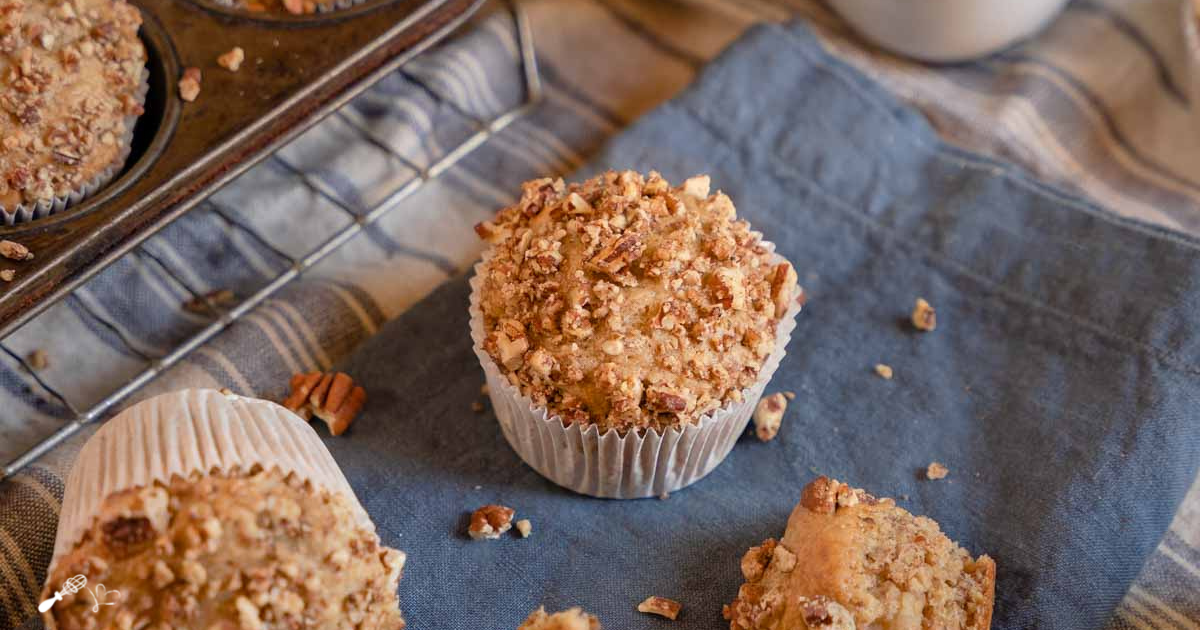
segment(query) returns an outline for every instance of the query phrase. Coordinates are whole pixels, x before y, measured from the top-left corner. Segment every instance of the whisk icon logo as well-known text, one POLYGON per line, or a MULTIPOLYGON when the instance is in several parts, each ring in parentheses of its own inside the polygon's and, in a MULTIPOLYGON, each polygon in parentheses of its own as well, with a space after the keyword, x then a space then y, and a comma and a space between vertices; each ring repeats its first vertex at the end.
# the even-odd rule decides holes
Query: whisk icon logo
POLYGON ((85 590, 92 596, 94 604, 92 608, 93 613, 98 612, 101 606, 108 606, 115 605, 120 598, 120 591, 114 590, 107 590, 103 584, 97 584, 94 590, 86 588, 87 582, 87 577, 81 574, 68 579, 63 585, 61 590, 55 592, 54 596, 47 599, 39 604, 38 611, 44 613, 50 610, 56 602, 60 601, 66 596, 85 590), (107 601, 111 596, 115 601, 107 601))
POLYGON ((57 602, 62 600, 64 596, 73 594, 86 587, 87 577, 81 574, 68 579, 63 585, 61 590, 57 591, 52 597, 47 599, 40 604, 38 608, 39 612, 46 612, 57 602))

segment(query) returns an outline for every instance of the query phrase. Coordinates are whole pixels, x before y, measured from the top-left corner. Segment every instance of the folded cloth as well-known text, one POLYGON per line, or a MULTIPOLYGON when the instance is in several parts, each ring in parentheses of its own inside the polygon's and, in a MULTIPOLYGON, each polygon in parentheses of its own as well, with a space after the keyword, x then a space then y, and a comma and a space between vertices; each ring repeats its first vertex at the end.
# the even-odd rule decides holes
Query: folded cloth
POLYGON ((451 281, 383 330, 343 367, 371 393, 367 411, 344 437, 328 441, 386 540, 411 554, 401 594, 411 627, 511 628, 536 606, 582 606, 616 629, 640 626, 636 603, 653 594, 681 600, 680 628, 725 628, 719 609, 738 592, 740 555, 750 546, 780 533, 804 483, 819 473, 835 476, 938 520, 947 534, 975 553, 989 553, 999 564, 995 628, 1094 628, 1103 625, 1158 542, 1196 471, 1200 445, 1196 431, 1200 345, 1195 313, 1200 302, 1200 255, 1191 238, 1130 222, 1029 179, 1010 167, 942 145, 925 121, 820 48, 803 25, 757 27, 708 68, 695 85, 624 132, 590 168, 656 168, 673 180, 704 171, 797 267, 810 298, 771 391, 796 391, 779 437, 765 445, 747 436, 711 476, 663 501, 602 501, 562 491, 519 462, 491 417, 471 412, 482 378, 467 335, 467 280, 451 281), (533 521, 532 539, 476 544, 464 535, 468 511, 494 501, 533 521), (938 310, 937 330, 918 333, 907 320, 915 298, 924 297, 938 310), (950 468, 945 480, 926 481, 923 470, 934 459, 950 468), (891 381, 874 375, 876 362, 894 367, 891 381))

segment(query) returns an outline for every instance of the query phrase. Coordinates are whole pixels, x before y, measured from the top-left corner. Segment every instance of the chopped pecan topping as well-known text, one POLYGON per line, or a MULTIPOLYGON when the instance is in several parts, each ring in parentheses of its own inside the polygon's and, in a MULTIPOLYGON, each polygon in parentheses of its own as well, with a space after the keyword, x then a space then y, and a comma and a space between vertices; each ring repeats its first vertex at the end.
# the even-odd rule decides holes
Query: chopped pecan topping
POLYGON ((817 596, 810 598, 803 598, 799 600, 803 620, 809 630, 855 630, 856 626, 852 614, 845 608, 832 599, 825 596, 817 596))
POLYGON ((636 234, 626 233, 611 241, 589 260, 588 264, 592 268, 612 275, 616 275, 629 264, 641 256, 645 248, 636 234))
POLYGON ((138 548, 148 544, 152 541, 155 535, 155 531, 149 518, 142 516, 137 517, 117 517, 101 526, 105 543, 120 557, 131 554, 138 548))
POLYGON ((683 395, 658 387, 651 387, 646 390, 645 394, 648 407, 653 410, 664 413, 672 413, 676 414, 683 413, 688 409, 688 400, 683 395))
POLYGON ((760 545, 752 547, 744 554, 740 565, 744 578, 749 582, 757 582, 761 579, 772 559, 779 542, 770 537, 760 545))
POLYGON ((800 504, 812 512, 830 514, 835 511, 837 504, 837 492, 838 482, 822 475, 810 483, 803 489, 800 504))
POLYGON ((576 185, 547 178, 524 183, 521 199, 475 229, 492 247, 481 269, 480 305, 487 334, 483 348, 512 384, 525 395, 566 422, 587 422, 624 432, 634 428, 663 429, 691 421, 741 399, 758 380, 762 366, 776 346, 776 297, 790 305, 793 275, 744 221, 738 221, 730 199, 721 193, 709 195, 708 177, 697 177, 675 189, 655 172, 645 176, 628 171, 607 173, 576 185))

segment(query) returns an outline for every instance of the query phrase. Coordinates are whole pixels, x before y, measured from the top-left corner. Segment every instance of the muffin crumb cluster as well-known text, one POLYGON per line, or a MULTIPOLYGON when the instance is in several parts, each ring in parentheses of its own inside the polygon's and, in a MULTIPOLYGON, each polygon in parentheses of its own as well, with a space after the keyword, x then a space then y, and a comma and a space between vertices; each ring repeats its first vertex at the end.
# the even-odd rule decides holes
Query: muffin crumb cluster
POLYGON ((569 422, 596 423, 602 430, 661 429, 693 422, 727 404, 742 401, 742 390, 754 384, 766 358, 774 350, 776 324, 788 311, 798 291, 793 266, 774 257, 757 232, 737 218, 733 202, 723 193, 710 194, 708 176, 694 177, 675 188, 654 171, 647 176, 629 171, 609 172, 579 184, 566 185, 560 178, 525 182, 521 199, 475 229, 493 248, 483 267, 480 300, 487 335, 483 347, 520 392, 569 422))

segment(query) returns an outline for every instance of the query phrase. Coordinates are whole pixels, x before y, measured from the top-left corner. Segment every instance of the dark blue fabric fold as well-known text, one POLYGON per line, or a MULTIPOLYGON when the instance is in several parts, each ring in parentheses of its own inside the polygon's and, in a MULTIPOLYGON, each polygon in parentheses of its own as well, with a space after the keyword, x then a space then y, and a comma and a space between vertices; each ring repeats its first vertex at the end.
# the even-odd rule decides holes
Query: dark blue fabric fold
POLYGON ((483 377, 469 346, 466 279, 451 282, 381 332, 343 367, 371 393, 367 411, 345 437, 327 441, 388 543, 410 553, 401 597, 411 628, 513 629, 532 608, 582 605, 616 630, 665 624, 635 612, 636 603, 652 593, 682 601, 685 612, 672 628, 724 628, 720 606, 733 599, 741 582, 738 560, 747 547, 781 533, 802 486, 818 473, 837 477, 940 521, 945 532, 974 553, 990 553, 999 564, 995 628, 1097 628, 1104 624, 1168 525, 1200 462, 1200 346, 1196 322, 1200 296, 1200 257, 1193 239, 1125 220, 1037 182, 1008 166, 943 145, 924 120, 853 69, 827 55, 803 26, 756 27, 707 68, 695 85, 621 134, 589 168, 657 169, 674 181, 701 172, 733 197, 741 213, 795 263, 810 298, 770 391, 796 391, 779 438, 764 445, 747 436, 712 476, 664 501, 604 501, 573 495, 545 481, 515 458, 491 416, 470 411, 483 377), (533 521, 532 538, 471 543, 463 532, 468 511, 488 502, 505 503, 533 521), (918 295, 938 308, 938 330, 917 334, 906 321, 918 295), (943 481, 923 481, 923 468, 936 459, 952 471, 943 481), (873 374, 876 362, 894 366, 893 381, 873 374))

